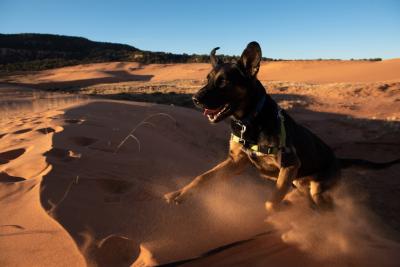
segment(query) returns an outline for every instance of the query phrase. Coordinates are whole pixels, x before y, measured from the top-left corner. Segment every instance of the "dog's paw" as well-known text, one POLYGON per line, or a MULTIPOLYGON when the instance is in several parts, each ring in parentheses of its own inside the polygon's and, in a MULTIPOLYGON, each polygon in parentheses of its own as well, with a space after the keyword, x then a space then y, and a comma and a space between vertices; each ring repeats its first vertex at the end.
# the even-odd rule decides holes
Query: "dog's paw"
POLYGON ((292 203, 286 200, 284 200, 279 203, 275 203, 270 201, 268 201, 265 203, 265 207, 268 213, 272 213, 274 212, 286 210, 288 208, 292 205, 292 203))
POLYGON ((178 191, 171 192, 164 195, 164 197, 168 204, 169 203, 180 204, 185 198, 187 194, 184 190, 176 190, 178 191))
POLYGON ((265 207, 267 211, 267 213, 272 213, 276 211, 277 211, 277 204, 276 204, 272 202, 268 201, 265 203, 265 207))

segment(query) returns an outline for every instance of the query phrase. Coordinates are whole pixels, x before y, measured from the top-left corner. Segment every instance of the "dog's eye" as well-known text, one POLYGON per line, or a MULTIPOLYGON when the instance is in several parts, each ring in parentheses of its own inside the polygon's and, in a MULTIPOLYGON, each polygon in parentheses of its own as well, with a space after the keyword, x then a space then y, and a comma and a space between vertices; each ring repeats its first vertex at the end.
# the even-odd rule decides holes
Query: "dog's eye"
POLYGON ((221 88, 225 87, 228 83, 228 82, 225 78, 221 77, 216 81, 216 86, 220 88, 221 88))

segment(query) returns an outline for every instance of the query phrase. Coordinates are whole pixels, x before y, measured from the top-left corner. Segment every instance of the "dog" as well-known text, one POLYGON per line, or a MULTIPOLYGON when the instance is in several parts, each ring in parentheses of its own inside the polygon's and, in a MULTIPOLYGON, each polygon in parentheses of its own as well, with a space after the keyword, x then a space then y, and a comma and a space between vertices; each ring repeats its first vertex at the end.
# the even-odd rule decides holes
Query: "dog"
POLYGON ((317 136, 308 129, 297 123, 267 94, 265 89, 257 77, 262 57, 260 45, 256 42, 250 42, 244 50, 240 58, 237 62, 224 63, 216 57, 216 47, 211 51, 210 58, 212 69, 207 78, 207 84, 193 96, 194 103, 204 110, 204 114, 211 123, 217 123, 231 116, 231 136, 228 155, 226 159, 210 170, 195 178, 191 183, 176 191, 169 193, 164 196, 168 203, 180 203, 193 193, 203 184, 215 179, 221 179, 239 174, 250 164, 257 168, 261 177, 276 180, 275 187, 265 205, 268 212, 279 210, 286 195, 293 186, 309 198, 313 206, 326 210, 332 209, 334 204, 331 194, 331 190, 338 182, 340 178, 340 170, 356 165, 363 167, 375 169, 385 168, 400 162, 400 159, 384 163, 377 163, 361 159, 341 159, 336 157, 332 149, 317 136))

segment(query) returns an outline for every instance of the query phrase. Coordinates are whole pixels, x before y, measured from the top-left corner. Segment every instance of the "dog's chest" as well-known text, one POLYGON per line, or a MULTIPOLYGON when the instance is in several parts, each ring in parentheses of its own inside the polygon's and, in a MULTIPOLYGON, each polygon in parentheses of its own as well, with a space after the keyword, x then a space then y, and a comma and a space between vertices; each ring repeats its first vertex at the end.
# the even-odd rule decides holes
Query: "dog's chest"
POLYGON ((258 170, 263 171, 279 170, 279 164, 277 156, 277 155, 270 154, 272 155, 258 155, 255 153, 250 151, 246 151, 246 153, 250 161, 258 170))
MULTIPOLYGON (((249 159, 254 166, 261 171, 269 170, 268 171, 279 169, 278 155, 274 154, 268 154, 256 153, 250 150, 247 150, 246 153, 249 159)), ((265 132, 260 132, 258 136, 258 140, 257 144, 260 146, 269 147, 275 147, 275 148, 279 146, 279 137, 275 135, 266 134, 265 132)))
POLYGON ((279 136, 275 135, 276 134, 272 135, 267 133, 263 131, 262 130, 259 134, 257 142, 258 144, 259 145, 272 147, 276 147, 279 146, 279 136))

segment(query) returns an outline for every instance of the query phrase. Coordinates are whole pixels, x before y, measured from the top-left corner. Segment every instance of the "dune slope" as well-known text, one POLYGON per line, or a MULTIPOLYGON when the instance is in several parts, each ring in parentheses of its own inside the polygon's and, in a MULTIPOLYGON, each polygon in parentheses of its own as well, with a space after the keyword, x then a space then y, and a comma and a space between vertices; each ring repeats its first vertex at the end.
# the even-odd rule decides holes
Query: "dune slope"
MULTIPOLYGON (((157 265, 178 266, 395 266, 399 265, 400 206, 398 196, 400 165, 377 171, 350 169, 343 172, 343 182, 335 194, 338 207, 334 213, 321 214, 309 208, 305 199, 293 192, 287 197, 293 205, 283 212, 267 216, 264 209, 264 203, 271 189, 271 182, 259 179, 254 169, 249 169, 241 176, 211 183, 180 205, 168 205, 163 198, 163 194, 179 188, 226 157, 230 129, 226 121, 212 126, 197 110, 168 105, 94 99, 75 94, 50 93, 33 89, 77 91, 87 94, 96 93, 107 96, 122 94, 147 96, 150 101, 165 97, 180 97, 190 102, 191 94, 201 87, 210 68, 208 64, 139 65, 135 63, 117 62, 83 65, 1 78, 0 95, 0 266, 152 266, 157 265)), ((400 110, 400 59, 379 62, 323 61, 270 62, 262 64, 259 77, 266 86, 268 93, 300 123, 312 130, 332 147, 338 156, 383 161, 399 158, 400 110)))
MULTIPOLYGON (((15 83, 22 84, 44 88, 83 86, 105 83, 138 82, 148 81, 157 82, 167 82, 181 80, 204 80, 207 74, 210 70, 210 64, 201 63, 181 64, 157 64, 143 65, 133 62, 113 62, 109 63, 100 63, 80 65, 36 72, 19 75, 0 77, 0 82, 15 83)), ((364 61, 288 61, 266 62, 262 63, 258 77, 262 81, 274 81, 303 82, 320 84, 327 83, 362 83, 385 82, 400 82, 400 59, 391 59, 376 62, 364 61)))
MULTIPOLYGON (((293 209, 279 217, 267 217, 262 206, 272 184, 261 180, 251 171, 239 177, 211 184, 181 205, 168 205, 162 195, 181 186, 225 157, 229 131, 225 122, 211 127, 199 112, 179 107, 116 101, 91 101, 77 106, 38 113, 29 120, 24 121, 23 129, 15 118, 2 122, 2 180, 0 184, 2 215, 0 248, 6 252, 0 255, 0 262, 17 266, 30 265, 75 266, 137 266, 173 263, 191 266, 219 266, 224 265, 247 266, 264 266, 268 263, 278 266, 319 266, 321 261, 328 266, 365 266, 364 255, 374 255, 387 260, 379 262, 387 266, 396 266, 398 245, 379 230, 389 226, 375 218, 377 227, 369 221, 369 215, 344 208, 336 215, 344 218, 343 222, 318 229, 323 236, 333 233, 325 247, 336 252, 328 257, 314 257, 311 250, 315 243, 304 246, 302 241, 315 238, 307 229, 316 229, 308 223, 324 224, 335 219, 319 216, 303 206, 301 198, 293 209), (347 221, 374 230, 363 234, 348 226, 347 221), (354 253, 346 247, 358 245, 362 254, 354 253), (123 144, 119 146, 136 126, 142 123, 123 144)), ((302 111, 294 113, 297 119, 310 125, 333 146, 343 155, 359 155, 366 149, 362 144, 354 145, 352 140, 367 141, 374 139, 367 132, 379 127, 384 135, 379 142, 394 142, 390 139, 394 130, 378 121, 364 122, 346 119, 340 115, 302 111), (328 129, 339 128, 348 134, 332 136, 328 129)), ((366 176, 370 178, 364 186, 372 188, 378 176, 384 176, 380 180, 380 195, 384 191, 386 207, 381 210, 384 218, 399 206, 393 201, 396 197, 384 184, 399 185, 394 178, 400 170, 398 166, 379 172, 358 173, 354 171, 345 173, 357 181, 366 176)), ((377 144, 369 159, 390 159, 397 154, 396 149, 377 144)), ((351 203, 345 201, 343 207, 353 207, 351 203)))

